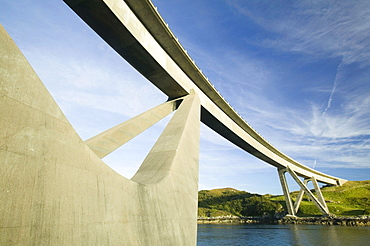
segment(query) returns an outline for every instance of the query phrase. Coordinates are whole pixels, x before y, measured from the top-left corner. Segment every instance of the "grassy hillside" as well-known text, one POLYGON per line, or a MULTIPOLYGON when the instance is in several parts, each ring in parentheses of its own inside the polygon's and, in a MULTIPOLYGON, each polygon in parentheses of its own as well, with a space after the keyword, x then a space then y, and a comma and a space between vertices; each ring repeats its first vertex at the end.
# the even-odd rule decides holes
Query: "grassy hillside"
POLYGON ((213 217, 230 215, 241 216, 273 215, 276 213, 282 212, 283 208, 279 201, 271 201, 271 195, 266 195, 252 194, 244 191, 240 191, 235 189, 229 188, 224 189, 207 190, 199 191, 199 203, 198 216, 207 217, 213 217))
MULTIPOLYGON (((225 216, 229 215, 240 216, 268 216, 284 214, 285 204, 283 196, 277 196, 253 194, 246 192, 230 188, 199 191, 199 203, 198 216, 208 217, 225 216)), ((325 187, 321 189, 328 206, 330 213, 340 216, 370 215, 370 180, 366 181, 349 181, 342 186, 338 187, 325 187)), ((309 201, 307 196, 304 196, 297 216, 305 216, 322 215, 316 207, 313 202, 309 201)), ((291 196, 295 199, 299 192, 292 192, 291 196)))

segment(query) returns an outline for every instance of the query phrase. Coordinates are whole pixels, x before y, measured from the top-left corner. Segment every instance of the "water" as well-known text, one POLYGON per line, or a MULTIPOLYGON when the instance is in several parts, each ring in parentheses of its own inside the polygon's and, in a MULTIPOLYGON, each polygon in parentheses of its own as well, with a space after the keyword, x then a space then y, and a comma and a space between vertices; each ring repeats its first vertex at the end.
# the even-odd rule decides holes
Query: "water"
POLYGON ((315 225, 256 225, 236 224, 232 225, 228 224, 200 224, 198 227, 198 246, 207 246, 211 245, 220 246, 225 245, 232 246, 257 245, 261 246, 268 245, 272 245, 276 246, 281 245, 307 245, 348 246, 355 246, 370 245, 370 227, 356 226, 337 226, 315 225))

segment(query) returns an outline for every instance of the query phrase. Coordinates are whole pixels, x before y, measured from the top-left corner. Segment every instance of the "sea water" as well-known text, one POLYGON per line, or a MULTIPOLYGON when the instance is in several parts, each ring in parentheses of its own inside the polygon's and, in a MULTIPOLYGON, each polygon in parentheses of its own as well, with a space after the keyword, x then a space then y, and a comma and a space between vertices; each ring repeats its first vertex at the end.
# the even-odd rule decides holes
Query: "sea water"
POLYGON ((303 245, 354 246, 370 246, 370 227, 358 226, 339 226, 317 225, 261 225, 239 224, 200 224, 198 227, 198 233, 197 246, 206 246, 211 245, 220 246, 224 245, 233 246, 256 245, 262 246, 265 245, 271 245, 275 246, 282 245, 303 245))

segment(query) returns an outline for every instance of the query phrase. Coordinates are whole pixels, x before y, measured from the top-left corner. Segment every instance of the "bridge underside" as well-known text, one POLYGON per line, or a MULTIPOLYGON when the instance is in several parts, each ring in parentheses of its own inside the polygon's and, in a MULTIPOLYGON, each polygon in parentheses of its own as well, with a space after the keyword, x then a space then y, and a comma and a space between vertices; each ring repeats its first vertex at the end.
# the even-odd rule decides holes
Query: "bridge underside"
POLYGON ((289 166, 299 177, 308 178, 314 177, 320 182, 327 184, 339 185, 346 181, 309 168, 295 161, 278 150, 264 139, 248 125, 217 91, 199 69, 172 33, 155 8, 149 0, 127 0, 123 1, 109 0, 64 0, 87 24, 119 54, 152 83, 156 86, 171 99, 188 95, 192 89, 199 96, 202 109, 202 122, 239 147, 260 159, 280 169, 289 166))

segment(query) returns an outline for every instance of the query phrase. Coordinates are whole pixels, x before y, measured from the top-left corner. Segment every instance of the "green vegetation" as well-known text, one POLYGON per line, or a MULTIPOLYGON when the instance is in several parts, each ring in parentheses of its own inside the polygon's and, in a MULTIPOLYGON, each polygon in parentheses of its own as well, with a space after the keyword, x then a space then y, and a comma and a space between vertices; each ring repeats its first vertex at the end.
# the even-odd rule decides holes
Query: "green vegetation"
POLYGON ((283 211, 282 205, 278 202, 271 200, 271 195, 263 195, 253 194, 243 191, 239 191, 235 189, 229 188, 224 189, 204 190, 199 192, 199 203, 198 216, 207 217, 228 216, 226 215, 241 216, 272 216, 283 211))
MULTIPOLYGON (((284 215, 286 208, 283 196, 262 195, 254 194, 230 188, 198 191, 199 203, 198 216, 206 217, 229 216, 227 215, 238 216, 275 216, 284 215)), ((321 189, 328 206, 330 213, 340 216, 370 215, 370 180, 366 181, 348 181, 343 186, 337 187, 325 187, 321 189)), ((307 216, 321 215, 320 211, 305 195, 299 208, 298 216, 304 217, 307 216)), ((299 192, 292 192, 291 195, 294 201, 299 192)))

